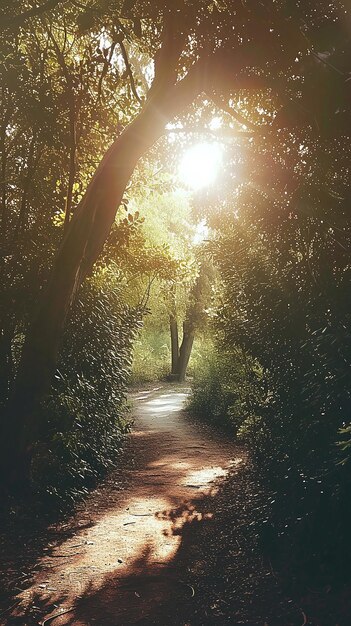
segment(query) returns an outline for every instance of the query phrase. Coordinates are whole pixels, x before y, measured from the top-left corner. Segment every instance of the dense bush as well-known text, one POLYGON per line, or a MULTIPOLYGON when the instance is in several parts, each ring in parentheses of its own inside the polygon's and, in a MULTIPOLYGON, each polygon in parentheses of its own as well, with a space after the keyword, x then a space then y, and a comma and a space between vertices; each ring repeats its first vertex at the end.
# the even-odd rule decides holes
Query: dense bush
POLYGON ((170 340, 168 332, 152 332, 152 329, 144 328, 137 338, 134 345, 134 352, 131 382, 132 385, 136 385, 157 380, 162 380, 169 377, 171 356, 170 353, 170 340))
POLYGON ((257 418, 255 411, 262 396, 262 369, 240 349, 226 350, 213 345, 208 338, 202 344, 197 355, 195 355, 194 374, 191 393, 188 404, 190 411, 197 416, 225 427, 239 437, 253 436, 254 432, 247 425, 257 418))
MULTIPOLYGON (((63 21, 61 12, 51 14, 50 23, 41 20, 24 24, 24 28, 7 31, 0 44, 1 103, 0 146, 2 157, 0 249, 0 426, 4 450, 9 447, 5 433, 9 405, 14 394, 16 374, 24 339, 48 280, 52 264, 63 237, 63 223, 76 208, 93 172, 117 131, 131 120, 135 111, 127 80, 120 80, 115 63, 109 63, 101 75, 99 69, 106 61, 99 50, 100 32, 76 33, 75 12, 71 11, 63 21), (65 44, 71 37, 71 44, 64 54, 65 44)), ((68 496, 82 490, 107 467, 120 444, 126 424, 123 412, 125 386, 130 364, 132 343, 141 313, 124 305, 128 300, 116 287, 116 281, 99 271, 84 287, 71 316, 52 392, 41 410, 40 432, 33 432, 34 447, 33 472, 37 489, 62 495, 66 487, 68 496)), ((103 253, 106 267, 115 259, 119 271, 123 261, 120 257, 136 221, 125 211, 126 224, 119 223, 103 253)), ((110 62, 116 44, 110 42, 110 62)))
POLYGON ((351 508, 349 503, 350 473, 349 427, 351 402, 349 379, 351 357, 350 310, 351 288, 349 259, 350 235, 347 219, 347 200, 320 189, 318 193, 305 188, 300 190, 300 203, 314 205, 308 215, 299 213, 292 202, 285 208, 250 191, 242 192, 238 199, 241 217, 227 217, 224 229, 219 230, 213 249, 223 281, 223 302, 218 312, 216 324, 216 350, 205 363, 195 382, 191 406, 215 419, 235 424, 237 435, 248 442, 272 496, 271 513, 264 526, 265 537, 294 548, 293 561, 308 574, 312 572, 325 584, 335 575, 344 578, 348 573, 348 529, 351 522, 351 508), (249 393, 245 392, 249 380, 249 393))
POLYGON ((34 478, 40 490, 58 498, 72 498, 83 493, 110 466, 114 463, 124 435, 129 430, 129 424, 126 400, 126 389, 130 371, 133 340, 140 325, 140 311, 126 307, 121 300, 121 291, 112 275, 109 280, 91 279, 84 284, 70 318, 54 386, 50 397, 42 408, 44 428, 37 447, 33 464, 34 478))

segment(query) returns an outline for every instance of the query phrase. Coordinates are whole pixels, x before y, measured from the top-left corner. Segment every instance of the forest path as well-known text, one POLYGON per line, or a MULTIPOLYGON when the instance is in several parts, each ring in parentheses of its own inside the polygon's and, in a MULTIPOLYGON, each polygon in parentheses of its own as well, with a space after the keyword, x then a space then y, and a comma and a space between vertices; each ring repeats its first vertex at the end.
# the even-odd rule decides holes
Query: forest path
MULTIPOLYGON (((40 624, 87 626, 167 625, 188 626, 207 624, 246 624, 265 626, 268 612, 279 616, 282 600, 269 569, 262 566, 262 559, 255 557, 245 527, 253 522, 246 520, 247 493, 240 491, 241 469, 247 463, 242 449, 210 428, 190 419, 183 410, 188 391, 185 387, 155 386, 155 388, 132 394, 134 425, 121 470, 114 471, 101 487, 93 491, 68 523, 56 528, 54 540, 44 547, 41 555, 31 573, 30 585, 17 596, 19 602, 6 623, 26 626, 40 624), (213 523, 224 502, 216 502, 217 493, 229 471, 239 501, 231 497, 227 507, 235 525, 237 514, 243 531, 225 538, 213 523), (224 573, 217 570, 227 566, 228 555, 230 559, 227 581, 231 578, 231 597, 221 599, 221 584, 207 608, 200 597, 208 592, 199 588, 205 572, 210 572, 210 587, 224 573), (238 612, 226 616, 225 606, 234 599, 238 612)), ((247 492, 253 487, 246 482, 247 492)), ((295 623, 287 620, 284 625, 295 623)))

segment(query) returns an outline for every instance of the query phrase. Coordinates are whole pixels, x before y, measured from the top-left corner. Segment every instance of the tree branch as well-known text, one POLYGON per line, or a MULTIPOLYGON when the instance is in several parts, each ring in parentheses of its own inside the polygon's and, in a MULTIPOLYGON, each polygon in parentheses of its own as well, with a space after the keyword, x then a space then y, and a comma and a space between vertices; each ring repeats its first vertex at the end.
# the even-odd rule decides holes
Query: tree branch
POLYGON ((18 15, 2 15, 1 18, 0 30, 3 30, 9 27, 18 27, 23 25, 29 18, 41 15, 46 12, 54 8, 59 4, 68 1, 66 0, 48 0, 41 5, 36 6, 18 15))
POLYGON ((76 171, 76 154, 77 148, 76 125, 76 103, 72 77, 66 64, 65 57, 53 35, 51 28, 48 28, 48 35, 54 47, 59 64, 66 81, 69 119, 69 167, 67 191, 66 196, 65 211, 64 230, 66 231, 69 224, 72 207, 73 193, 73 189, 76 171))
MULTIPOLYGON (((222 138, 227 139, 241 137, 253 137, 256 133, 253 131, 237 131, 233 129, 229 129, 221 130, 223 129, 213 130, 207 127, 195 126, 183 126, 185 127, 168 128, 165 130, 171 134, 173 133, 182 134, 182 133, 189 134, 202 134, 211 135, 218 138, 222 138)), ((260 130, 259 128, 256 130, 260 130)))
POLYGON ((117 42, 112 42, 107 60, 105 57, 104 62, 104 64, 99 80, 97 92, 96 103, 99 102, 102 94, 102 84, 110 66, 111 62, 117 42))
POLYGON ((241 126, 245 126, 253 131, 261 130, 259 127, 252 123, 246 118, 236 111, 236 109, 232 108, 225 102, 224 103, 224 98, 220 95, 213 91, 211 93, 207 93, 215 105, 233 117, 241 126))
POLYGON ((140 104, 142 104, 142 101, 139 96, 137 92, 134 79, 133 74, 125 47, 122 41, 119 41, 119 45, 121 50, 124 62, 126 66, 126 70, 129 78, 132 91, 135 97, 140 104))

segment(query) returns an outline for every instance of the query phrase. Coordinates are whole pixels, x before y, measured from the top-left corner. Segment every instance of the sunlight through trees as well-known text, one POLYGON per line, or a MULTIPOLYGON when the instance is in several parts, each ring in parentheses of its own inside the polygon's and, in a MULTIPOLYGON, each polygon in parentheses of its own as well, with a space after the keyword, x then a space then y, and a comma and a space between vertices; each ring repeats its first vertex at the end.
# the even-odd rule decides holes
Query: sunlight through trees
POLYGON ((131 0, 80 2, 5 0, 0 8, 0 247, 0 478, 4 495, 27 493, 60 505, 83 496, 115 462, 131 429, 127 396, 128 386, 163 380, 191 383, 190 411, 225 429, 246 447, 270 495, 263 533, 285 554, 291 549, 308 572, 319 571, 317 587, 332 585, 347 581, 351 441, 350 408, 351 315, 350 262, 350 91, 351 25, 349 4, 340 0, 285 1, 131 0))

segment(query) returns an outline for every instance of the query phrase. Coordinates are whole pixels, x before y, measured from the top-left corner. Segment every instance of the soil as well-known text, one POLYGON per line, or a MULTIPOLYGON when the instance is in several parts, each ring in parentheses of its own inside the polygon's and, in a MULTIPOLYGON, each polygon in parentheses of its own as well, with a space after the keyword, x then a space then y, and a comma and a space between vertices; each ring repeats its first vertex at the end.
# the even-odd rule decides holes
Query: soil
POLYGON ((189 389, 179 386, 156 385, 132 394, 135 423, 120 464, 97 489, 64 520, 48 526, 39 518, 28 522, 14 518, 12 530, 1 543, 3 578, 3 608, 0 612, 0 625, 107 626, 147 625, 172 626, 232 625, 263 626, 299 626, 309 623, 305 611, 288 596, 261 547, 257 530, 258 516, 261 520, 265 497, 258 485, 245 450, 210 427, 191 419, 183 409, 189 389))

